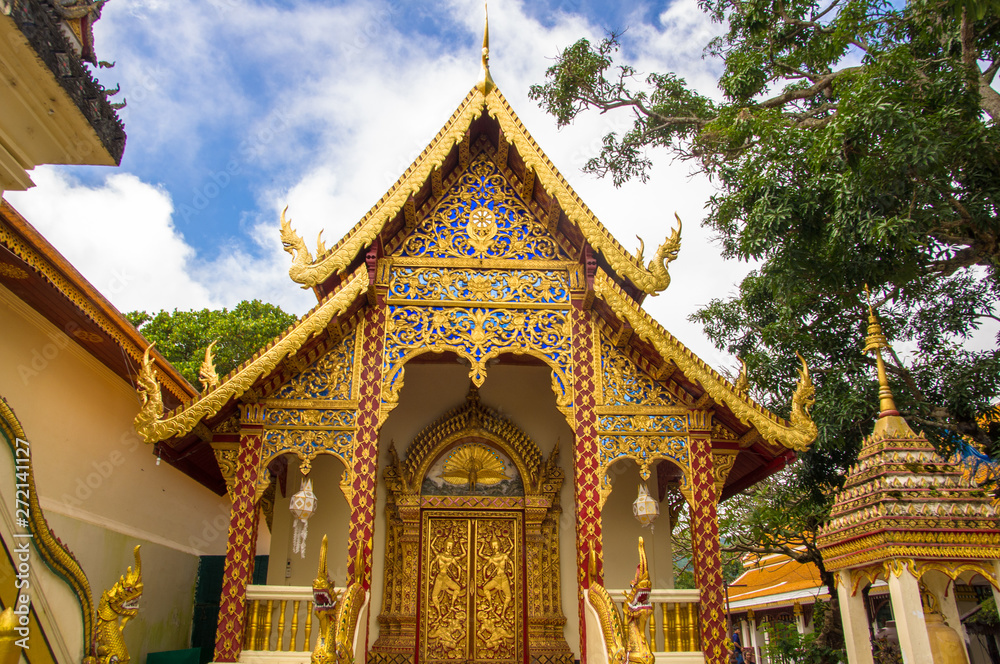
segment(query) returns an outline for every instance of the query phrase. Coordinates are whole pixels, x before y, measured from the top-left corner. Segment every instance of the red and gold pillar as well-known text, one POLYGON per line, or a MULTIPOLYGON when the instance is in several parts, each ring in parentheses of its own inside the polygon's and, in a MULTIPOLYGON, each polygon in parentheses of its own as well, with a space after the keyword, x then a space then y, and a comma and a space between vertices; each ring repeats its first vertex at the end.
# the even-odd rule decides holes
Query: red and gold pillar
POLYGON ((603 583, 603 557, 598 485, 599 454, 598 450, 596 405, 595 396, 599 376, 595 375, 595 349, 593 345, 593 323, 590 311, 585 310, 582 302, 575 302, 570 310, 573 344, 575 440, 574 455, 574 483, 577 545, 577 562, 581 661, 586 662, 585 612, 583 602, 583 591, 590 587, 588 570, 590 554, 593 550, 596 564, 595 578, 603 583))
POLYGON ((718 491, 714 470, 710 431, 691 431, 689 427, 692 502, 691 509, 691 532, 696 586, 701 590, 700 616, 701 620, 701 641, 706 664, 724 664, 729 661, 726 649, 725 589, 723 580, 717 515, 718 491))
POLYGON ((241 415, 241 434, 233 492, 233 502, 225 562, 214 658, 215 662, 237 662, 241 653, 244 627, 246 600, 246 589, 252 576, 257 534, 257 514, 255 500, 255 490, 258 468, 261 460, 264 407, 258 404, 240 405, 241 415))
POLYGON ((366 591, 371 585, 372 540, 376 513, 376 495, 378 456, 379 415, 381 403, 383 352, 387 310, 380 295, 378 301, 368 308, 364 321, 364 333, 361 340, 362 346, 358 411, 352 478, 351 518, 349 523, 348 550, 350 558, 348 567, 350 578, 361 581, 366 591))

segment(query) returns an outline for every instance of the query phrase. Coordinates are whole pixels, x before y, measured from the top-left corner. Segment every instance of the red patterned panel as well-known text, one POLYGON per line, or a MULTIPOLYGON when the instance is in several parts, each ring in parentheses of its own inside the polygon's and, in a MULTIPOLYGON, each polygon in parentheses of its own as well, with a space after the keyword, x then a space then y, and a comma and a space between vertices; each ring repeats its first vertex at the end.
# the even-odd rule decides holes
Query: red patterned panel
POLYGON ((246 588, 251 579, 256 541, 256 507, 254 501, 258 466, 261 459, 262 447, 261 426, 249 427, 244 425, 237 464, 233 503, 224 570, 214 662, 236 662, 241 654, 246 600, 246 588))
POLYGON ((378 454, 379 411, 381 405, 382 371, 386 311, 386 307, 380 302, 366 312, 360 371, 360 384, 353 470, 353 492, 348 549, 350 558, 348 567, 351 578, 360 579, 366 590, 370 588, 371 578, 372 540, 376 511, 376 493, 378 454), (355 570, 360 551, 362 570, 355 570))
POLYGON ((596 577, 603 582, 603 560, 601 534, 601 514, 599 506, 598 479, 597 419, 595 408, 596 381, 600 378, 594 375, 594 357, 592 321, 589 312, 585 311, 579 303, 574 303, 571 313, 572 324, 574 376, 574 405, 575 427, 574 472, 575 504, 577 535, 577 562, 581 649, 581 661, 586 661, 585 615, 583 601, 583 590, 589 586, 587 575, 588 557, 591 550, 595 551, 597 564, 596 577))
POLYGON ((701 626, 702 648, 707 664, 725 664, 728 660, 725 648, 726 631, 724 594, 717 514, 717 498, 713 470, 710 439, 692 437, 690 443, 691 482, 694 501, 691 511, 691 533, 697 586, 701 589, 701 626))

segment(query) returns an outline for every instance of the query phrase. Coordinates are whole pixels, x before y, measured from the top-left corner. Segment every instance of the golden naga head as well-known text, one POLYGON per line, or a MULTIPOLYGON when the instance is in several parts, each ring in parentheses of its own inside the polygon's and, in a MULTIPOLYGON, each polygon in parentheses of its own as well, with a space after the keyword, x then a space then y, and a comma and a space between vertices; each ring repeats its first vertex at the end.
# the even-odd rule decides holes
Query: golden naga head
POLYGON ((306 263, 311 263, 313 259, 302 237, 292 228, 290 219, 286 218, 287 206, 281 211, 280 222, 280 236, 283 247, 285 251, 293 255, 293 259, 301 260, 306 263))
POLYGON ((816 401, 815 396, 816 392, 815 387, 811 380, 807 364, 801 354, 796 353, 802 366, 799 372, 799 379, 792 398, 792 405, 790 419, 792 430, 790 435, 785 436, 784 445, 796 451, 806 451, 818 435, 818 429, 809 412, 816 401))
POLYGON ((113 612, 125 620, 131 619, 137 614, 143 589, 141 574, 140 545, 134 547, 135 568, 128 567, 126 572, 112 588, 104 592, 104 596, 107 600, 108 606, 113 612))
POLYGON ((338 594, 334 586, 334 582, 329 578, 327 561, 328 551, 328 538, 325 534, 321 543, 317 577, 313 582, 313 593, 314 603, 317 609, 325 609, 334 607, 338 599, 338 594))
POLYGON ((206 349, 204 359, 199 370, 199 379, 203 386, 203 392, 219 387, 220 379, 215 367, 212 349, 219 340, 213 340, 206 349))
POLYGON ((630 588, 625 594, 625 611, 633 613, 652 611, 652 605, 650 601, 650 595, 652 587, 648 571, 648 567, 643 538, 639 537, 638 544, 639 562, 630 588))

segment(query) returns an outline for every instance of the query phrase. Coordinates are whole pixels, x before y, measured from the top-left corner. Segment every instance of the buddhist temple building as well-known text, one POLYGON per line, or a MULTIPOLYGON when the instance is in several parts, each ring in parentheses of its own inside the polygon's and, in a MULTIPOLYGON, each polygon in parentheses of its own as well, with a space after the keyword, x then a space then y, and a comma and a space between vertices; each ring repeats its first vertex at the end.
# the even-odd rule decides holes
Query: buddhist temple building
POLYGON ((775 416, 691 353, 642 309, 643 299, 669 286, 669 265, 680 248, 680 222, 650 257, 630 254, 607 232, 531 137, 496 85, 489 70, 487 31, 479 80, 423 152, 363 218, 336 245, 311 249, 293 229, 294 209, 281 216, 281 238, 292 259, 290 278, 316 294, 317 306, 241 366, 172 410, 160 401, 160 363, 150 356, 138 381, 143 403, 135 428, 168 459, 186 459, 214 478, 207 484, 233 501, 214 661, 305 661, 319 630, 355 660, 380 663, 465 661, 528 662, 604 661, 608 654, 587 638, 582 601, 589 587, 627 588, 634 574, 636 538, 645 532, 649 577, 660 599, 654 613, 655 650, 672 650, 685 661, 725 662, 725 608, 716 513, 718 502, 777 471, 813 442, 817 431, 808 414, 813 389, 804 364, 788 421, 775 416), (644 531, 631 512, 640 484, 658 502, 679 495, 690 504, 698 591, 673 592, 668 524, 644 531), (326 569, 344 597, 331 622, 317 628, 310 613, 314 578, 326 599, 326 569), (250 583, 256 555, 268 555, 266 585, 250 583), (265 527, 271 535, 268 552, 255 548, 265 527), (323 562, 315 574, 324 535, 323 562))
MULTIPOLYGON (((670 285, 669 267, 681 247, 681 225, 663 212, 665 241, 648 256, 627 252, 592 213, 528 133, 490 74, 487 30, 478 80, 424 151, 361 220, 335 245, 311 247, 296 233, 290 209, 275 228, 291 258, 290 287, 311 289, 316 306, 228 375, 219 377, 206 349, 201 391, 189 383, 24 219, 5 202, 0 227, 0 305, 5 327, 0 350, 0 429, 6 444, 0 529, 6 550, 0 603, 31 614, 31 662, 90 662, 184 648, 188 635, 207 638, 212 662, 352 661, 391 664, 462 661, 532 664, 618 661, 625 633, 598 629, 589 612, 600 594, 605 618, 622 597, 644 615, 647 648, 675 663, 726 663, 726 595, 719 553, 717 504, 785 467, 818 433, 808 414, 815 394, 804 362, 787 421, 750 399, 744 377, 733 383, 704 363, 643 310, 643 300, 670 285), (696 589, 674 589, 668 504, 689 505, 696 589), (31 559, 33 595, 24 604, 12 584, 22 546, 31 559), (205 569, 215 555, 222 573, 216 604, 204 601, 205 569), (19 491, 30 494, 29 516, 17 514, 19 491), (643 527, 662 510, 654 530, 643 527)), ((35 58, 14 68, 51 93, 52 113, 25 95, 23 121, 59 120, 44 133, 56 143, 0 143, 0 188, 26 188, 35 163, 119 163, 125 136, 104 91, 47 77, 79 75, 75 59, 94 59, 90 29, 101 3, 13 1, 0 23, 7 35, 0 56, 28 44, 35 58)), ((10 656, 20 633, 0 614, 0 655, 10 656)), ((25 138, 42 134, 21 124, 8 134, 25 138)))
POLYGON ((818 568, 813 563, 802 563, 784 554, 755 555, 747 553, 743 558, 744 572, 728 585, 728 611, 733 631, 738 633, 744 652, 753 651, 755 661, 761 664, 770 662, 767 653, 776 625, 788 625, 801 635, 816 632, 814 616, 816 604, 831 599, 828 590, 821 581, 818 568))
POLYGON ((968 662, 967 639, 956 600, 958 586, 986 582, 992 587, 994 598, 1000 597, 1000 522, 990 496, 977 485, 959 463, 943 459, 925 437, 914 432, 896 409, 881 353, 888 345, 874 311, 870 311, 866 350, 875 354, 880 388, 880 413, 872 435, 865 440, 856 465, 849 470, 843 489, 838 493, 828 522, 820 529, 818 541, 827 569, 836 573, 837 589, 850 664, 872 664, 871 627, 864 602, 867 588, 880 581, 887 585, 899 645, 905 662, 915 664, 938 662, 968 662))

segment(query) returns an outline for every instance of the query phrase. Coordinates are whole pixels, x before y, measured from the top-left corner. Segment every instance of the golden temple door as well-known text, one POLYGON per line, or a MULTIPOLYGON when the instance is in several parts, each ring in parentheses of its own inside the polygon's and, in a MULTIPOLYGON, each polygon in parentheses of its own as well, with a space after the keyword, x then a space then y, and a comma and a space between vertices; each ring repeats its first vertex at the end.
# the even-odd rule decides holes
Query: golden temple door
POLYGON ((462 662, 524 664, 526 655, 523 512, 504 510, 444 510, 424 509, 421 521, 421 544, 418 664, 432 664, 462 662))

